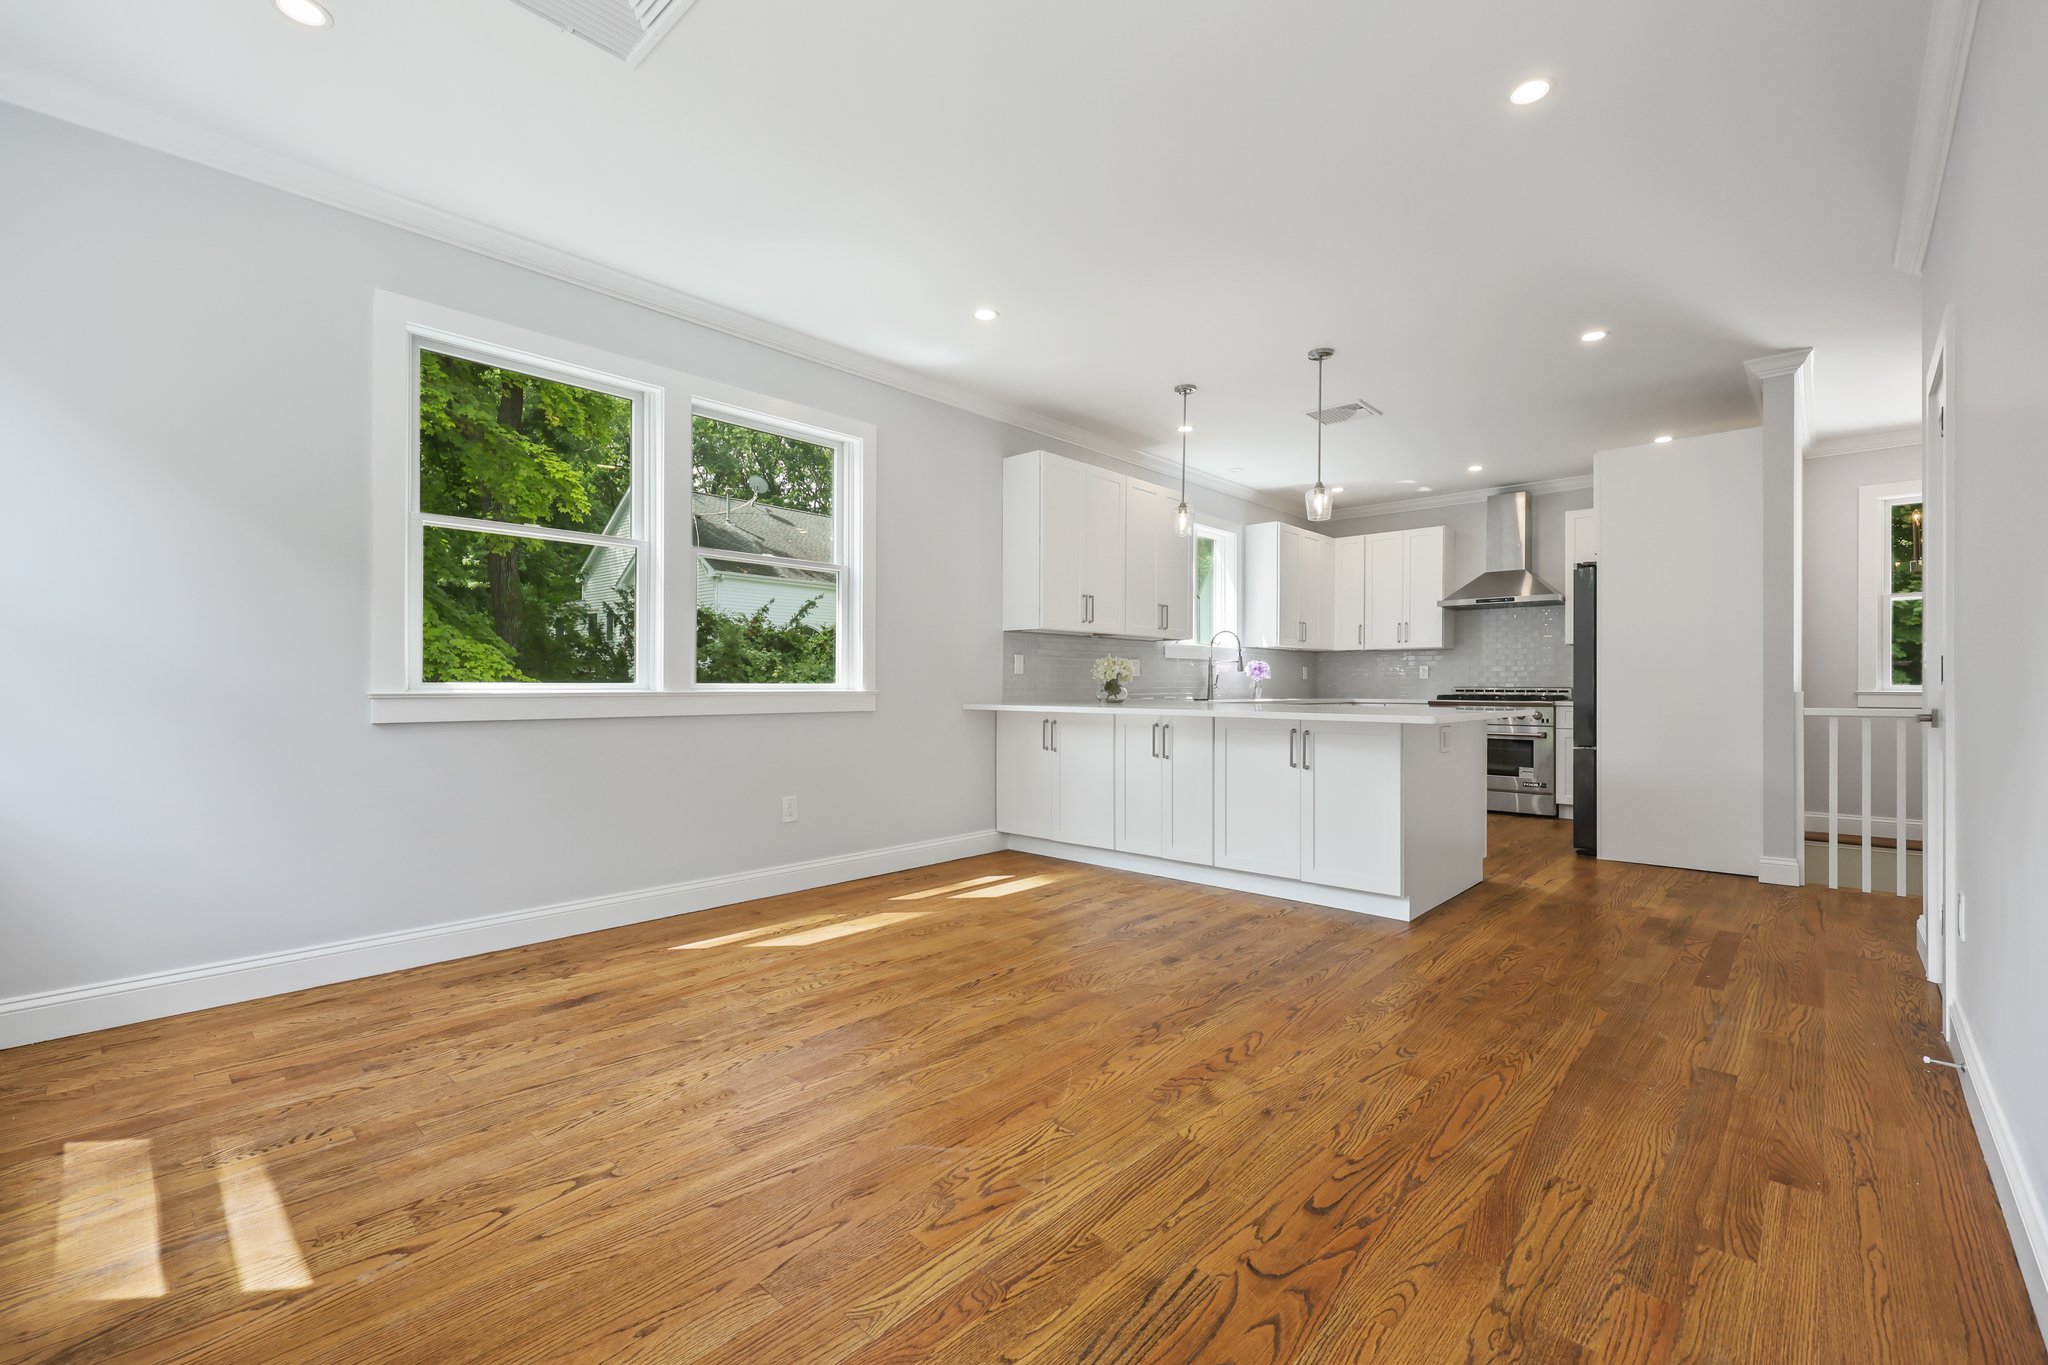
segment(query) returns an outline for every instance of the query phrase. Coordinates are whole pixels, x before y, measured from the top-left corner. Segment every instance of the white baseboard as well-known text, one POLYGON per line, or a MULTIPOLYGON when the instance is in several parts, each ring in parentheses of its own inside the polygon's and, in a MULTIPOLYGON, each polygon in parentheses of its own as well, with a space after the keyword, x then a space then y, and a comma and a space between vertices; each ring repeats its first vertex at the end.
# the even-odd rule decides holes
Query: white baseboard
POLYGON ((1803 885, 1803 869, 1797 859, 1765 856, 1759 858, 1758 879, 1765 884, 1791 886, 1803 885))
POLYGON ((0 1049, 304 989, 776 895, 780 895, 1001 850, 1005 841, 994 830, 982 831, 441 924, 0 1000, 0 1049))
MULTIPOLYGON (((1898 822, 1892 817, 1872 815, 1872 837, 1882 839, 1897 838, 1896 826, 1898 822)), ((1827 816, 1825 811, 1807 811, 1805 817, 1805 829, 1810 834, 1825 834, 1827 830, 1827 816)), ((1842 814, 1838 816, 1838 833, 1844 838, 1861 833, 1861 817, 1856 815, 1842 814)), ((1923 822, 1917 818, 1904 821, 1906 837, 1909 841, 1917 841, 1923 838, 1923 822)))
POLYGON ((2031 1172, 2026 1168, 2019 1143, 2012 1130, 1967 1019, 1959 1005, 1949 1009, 1957 1055, 1966 1068, 1962 1077, 1971 1113, 2038 1323, 2048 1339, 2048 1282, 2044 1282, 2044 1271, 2048 1271, 2048 1215, 2031 1172))

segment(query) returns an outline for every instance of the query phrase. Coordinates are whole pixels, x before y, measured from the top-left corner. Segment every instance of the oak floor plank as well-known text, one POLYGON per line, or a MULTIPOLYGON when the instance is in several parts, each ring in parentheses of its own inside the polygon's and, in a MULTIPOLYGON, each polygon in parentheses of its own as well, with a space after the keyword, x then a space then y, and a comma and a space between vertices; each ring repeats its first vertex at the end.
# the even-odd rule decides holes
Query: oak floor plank
POLYGON ((2046 1361, 1956 1080, 1917 1061, 1940 1048, 1938 1002, 1918 974, 1909 901, 1576 858, 1556 822, 1492 817, 1487 881, 1413 926, 1006 852, 0 1053, 0 1361, 649 1361, 722 1365, 1031 1361, 2046 1361), (117 1302, 64 1298, 53 1268, 69 1142, 149 1140, 165 1295, 117 1302), (272 1183, 314 1284, 246 1292, 223 1218, 222 1167, 272 1183))

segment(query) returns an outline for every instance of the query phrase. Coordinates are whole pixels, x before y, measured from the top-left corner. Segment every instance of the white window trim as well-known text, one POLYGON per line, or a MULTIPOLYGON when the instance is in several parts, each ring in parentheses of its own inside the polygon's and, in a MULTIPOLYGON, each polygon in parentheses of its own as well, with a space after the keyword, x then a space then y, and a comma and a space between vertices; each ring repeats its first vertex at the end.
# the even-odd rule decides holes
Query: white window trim
POLYGON ((1857 704, 1861 707, 1918 706, 1921 694, 1919 690, 1892 685, 1887 651, 1888 631, 1885 615, 1890 597, 1884 586, 1889 582, 1889 508, 1899 502, 1924 500, 1920 480, 1861 486, 1858 491, 1857 624, 1857 704))
POLYGON ((876 704, 875 598, 876 432, 870 424, 379 289, 373 305, 372 562, 371 721, 378 724, 763 713, 872 711, 876 704), (417 480, 418 374, 413 349, 422 340, 438 349, 469 349, 537 373, 635 398, 635 529, 648 548, 640 554, 639 679, 631 685, 419 684, 421 605, 417 480), (823 685, 696 684, 694 677, 697 551, 691 542, 691 416, 700 412, 831 444, 841 452, 835 475, 835 567, 840 569, 839 684, 823 685))
MULTIPOLYGON (((1228 546, 1219 569, 1219 599, 1230 606, 1229 616, 1237 624, 1218 628, 1235 632, 1242 630, 1242 525, 1202 516, 1197 514, 1195 534, 1198 538, 1205 533, 1218 538, 1219 547, 1228 546)), ((1224 645, 1211 646, 1201 641, 1180 641, 1163 644, 1162 656, 1171 659, 1209 660, 1219 656, 1231 656, 1235 652, 1232 646, 1224 645)), ((1194 615, 1199 615, 1198 605, 1194 615)))

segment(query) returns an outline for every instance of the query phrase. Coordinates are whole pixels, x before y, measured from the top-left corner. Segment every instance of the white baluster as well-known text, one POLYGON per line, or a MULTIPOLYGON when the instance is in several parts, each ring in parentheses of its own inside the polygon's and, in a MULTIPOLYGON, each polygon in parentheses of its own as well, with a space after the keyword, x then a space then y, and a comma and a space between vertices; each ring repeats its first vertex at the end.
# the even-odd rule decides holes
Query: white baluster
POLYGON ((1830 890, 1839 888, 1838 860, 1839 836, 1839 740, 1840 717, 1830 716, 1828 720, 1828 784, 1827 837, 1828 886, 1830 890))
POLYGON ((1872 718, 1866 717, 1860 721, 1861 777, 1861 890, 1866 894, 1871 893, 1873 864, 1872 785, 1873 768, 1872 755, 1872 718))
POLYGON ((1895 804, 1895 893, 1901 897, 1907 896, 1907 825, 1905 813, 1907 806, 1907 724, 1894 718, 1896 799, 1895 804))

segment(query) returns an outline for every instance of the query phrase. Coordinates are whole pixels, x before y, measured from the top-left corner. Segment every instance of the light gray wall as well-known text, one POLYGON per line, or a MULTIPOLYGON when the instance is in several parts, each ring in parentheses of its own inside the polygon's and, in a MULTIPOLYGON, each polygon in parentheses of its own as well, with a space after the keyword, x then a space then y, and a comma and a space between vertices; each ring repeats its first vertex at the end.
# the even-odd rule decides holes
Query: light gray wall
POLYGON ((1 673, 0 998, 987 829, 994 819, 991 721, 960 706, 999 695, 1000 457, 1048 442, 979 417, 135 146, 0 105, 6 208, 0 215, 0 402, 13 528, 0 542, 0 630, 12 657, 1 673), (874 713, 371 727, 367 720, 370 294, 379 286, 852 416, 879 428, 879 707, 874 713), (801 797, 803 819, 779 823, 781 794, 801 797))
MULTIPOLYGON (((1804 640, 1806 705, 1819 708, 1856 707, 1858 676, 1858 539, 1859 491, 1862 487, 1920 479, 1922 454, 1918 446, 1829 457, 1806 461, 1804 505, 1804 640)), ((1894 742, 1887 722, 1874 728, 1872 814, 1888 820, 1896 813, 1896 767, 1894 742)), ((1807 812, 1825 812, 1827 795, 1826 732, 1822 722, 1810 721, 1806 725, 1807 812)), ((1855 722, 1844 721, 1839 769, 1843 811, 1861 812, 1860 751, 1855 722)), ((1920 735, 1909 734, 1907 819, 1918 820, 1921 809, 1920 735)))
MULTIPOLYGON (((1949 417, 1956 470, 1953 533, 1956 608, 1949 674, 1949 741, 1956 770, 1956 890, 1967 896, 1967 939, 1961 946, 1953 997, 1982 1053, 1974 1084, 1993 1087, 2017 1145, 2016 1158, 2033 1190, 2035 1226, 2048 1233, 2048 1090, 2041 1082, 2041 1041, 2048 1033, 2048 908, 2044 908, 2041 850, 2048 809, 2038 758, 2048 747, 2048 635, 2035 591, 2042 564, 2042 509, 2048 505, 2048 257, 2041 226, 2048 221, 2048 177, 2042 171, 2042 140, 2048 128, 2048 88, 2039 77, 2040 54, 2048 51, 2048 7, 2022 0, 1985 0, 1979 15, 1923 287, 1928 356, 1947 309, 1955 310, 1949 417)), ((2037 1277, 2036 1306, 2048 1312, 2037 1277)))
MULTIPOLYGON (((1564 643, 1564 607, 1546 606, 1472 610, 1456 612, 1452 647, 1444 650, 1337 652, 1319 656, 1316 676, 1318 695, 1397 698, 1428 697, 1458 686, 1571 686, 1573 649, 1564 643), (1424 665, 1431 670, 1427 680, 1419 672, 1424 665)), ((1453 537, 1452 591, 1485 570, 1485 504, 1471 503, 1334 521, 1323 529, 1334 535, 1355 535, 1438 525, 1450 527, 1453 537)), ((1537 576, 1562 592, 1566 584, 1564 513, 1594 506, 1592 488, 1531 497, 1532 562, 1537 576)))

